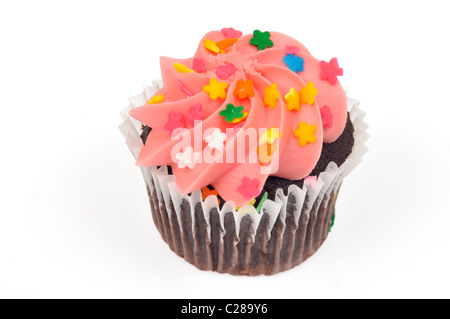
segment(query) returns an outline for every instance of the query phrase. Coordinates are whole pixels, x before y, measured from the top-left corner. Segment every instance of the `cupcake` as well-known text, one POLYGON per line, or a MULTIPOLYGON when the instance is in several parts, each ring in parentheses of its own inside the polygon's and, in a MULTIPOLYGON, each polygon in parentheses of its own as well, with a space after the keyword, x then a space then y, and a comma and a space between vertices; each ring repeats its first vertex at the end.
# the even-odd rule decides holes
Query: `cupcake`
POLYGON ((339 81, 344 72, 336 58, 317 60, 299 41, 280 33, 255 31, 248 36, 230 27, 207 33, 201 41, 193 58, 186 59, 160 58, 162 80, 146 87, 142 94, 130 98, 131 105, 121 113, 124 119, 121 129, 144 177, 149 197, 153 220, 163 239, 175 253, 199 269, 235 275, 272 275, 292 268, 304 262, 320 248, 334 224, 336 200, 344 177, 358 164, 366 151, 367 127, 358 102, 347 97, 339 81))

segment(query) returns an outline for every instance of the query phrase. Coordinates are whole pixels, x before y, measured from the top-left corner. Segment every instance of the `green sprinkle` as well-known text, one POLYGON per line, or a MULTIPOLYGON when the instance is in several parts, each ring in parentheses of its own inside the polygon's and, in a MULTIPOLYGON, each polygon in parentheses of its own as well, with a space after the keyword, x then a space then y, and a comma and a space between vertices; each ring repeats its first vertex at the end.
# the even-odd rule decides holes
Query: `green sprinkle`
POLYGON ((222 116, 225 117, 226 121, 231 123, 234 119, 238 119, 244 117, 243 110, 244 110, 244 106, 240 106, 236 107, 232 104, 231 103, 226 106, 226 110, 224 110, 219 113, 221 117, 222 116))
POLYGON ((258 213, 261 213, 262 208, 263 204, 268 198, 268 192, 265 192, 265 193, 261 199, 259 204, 256 210, 257 210, 258 213))
POLYGON ((333 227, 335 223, 335 213, 331 218, 331 223, 330 227, 329 232, 331 232, 331 230, 333 227))
POLYGON ((253 33, 254 37, 250 40, 250 44, 256 46, 257 46, 258 50, 265 50, 266 48, 270 48, 274 46, 273 42, 270 38, 271 35, 269 31, 263 32, 256 30, 253 33))

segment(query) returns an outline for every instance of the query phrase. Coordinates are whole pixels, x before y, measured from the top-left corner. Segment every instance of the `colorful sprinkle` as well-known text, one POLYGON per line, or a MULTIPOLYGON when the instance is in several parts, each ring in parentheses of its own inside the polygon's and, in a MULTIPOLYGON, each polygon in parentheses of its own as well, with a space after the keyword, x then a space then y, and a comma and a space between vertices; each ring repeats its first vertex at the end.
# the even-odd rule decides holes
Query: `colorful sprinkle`
MULTIPOLYGON (((247 204, 248 205, 254 206, 255 202, 256 204, 256 199, 254 199, 247 204)), ((237 212, 240 208, 241 210, 241 207, 236 207, 237 212)))
POLYGON ((306 86, 300 89, 301 98, 301 102, 302 104, 306 104, 313 105, 315 101, 315 97, 317 96, 318 92, 313 83, 314 82, 309 82, 306 86))
POLYGON ((270 144, 276 143, 274 142, 281 137, 281 134, 279 129, 274 127, 267 130, 267 131, 262 134, 259 140, 259 145, 270 144))
POLYGON ((238 188, 238 192, 241 193, 244 198, 244 199, 249 200, 258 196, 261 192, 261 190, 259 190, 260 182, 258 179, 251 180, 251 179, 247 177, 243 177, 241 186, 238 188))
POLYGON ((299 72, 303 72, 304 70, 304 59, 296 55, 291 54, 287 54, 283 59, 284 63, 288 66, 289 69, 296 73, 299 72))
POLYGON ((238 41, 238 38, 232 38, 230 39, 226 39, 216 42, 216 46, 219 47, 220 50, 219 53, 224 54, 225 54, 227 49, 233 45, 238 41))
POLYGON ((158 94, 154 96, 153 96, 149 102, 147 103, 150 104, 157 104, 162 102, 166 99, 165 98, 162 94, 158 94))
POLYGON ((202 105, 203 104, 199 103, 194 105, 189 109, 188 114, 187 121, 186 121, 188 125, 193 126, 195 125, 195 121, 202 121, 205 117, 205 116, 202 111, 202 105))
POLYGON ((170 112, 168 115, 168 121, 163 127, 163 129, 171 134, 173 133, 173 131, 179 128, 185 128, 184 121, 184 115, 181 113, 170 112))
POLYGON ((257 208, 256 209, 258 213, 261 213, 263 204, 264 204, 264 202, 268 200, 268 192, 265 192, 259 203, 257 208))
POLYGON ((220 52, 220 48, 217 46, 215 42, 209 39, 205 39, 203 44, 206 49, 215 53, 219 53, 220 52))
POLYGON ((187 147, 185 151, 180 153, 176 154, 176 158, 179 162, 178 163, 178 168, 183 169, 187 167, 190 169, 194 169, 196 165, 199 161, 201 157, 201 154, 197 152, 194 152, 193 148, 191 146, 187 147))
POLYGON ((224 143, 228 136, 219 129, 217 127, 210 135, 205 138, 205 141, 211 149, 215 149, 219 151, 222 151, 224 147, 224 143))
POLYGON ((178 87, 179 85, 180 90, 188 96, 193 96, 194 94, 184 86, 183 82, 179 79, 177 79, 178 87))
POLYGON ((267 32, 261 32, 260 30, 256 30, 252 33, 254 37, 250 40, 250 44, 256 46, 257 46, 258 50, 265 50, 266 48, 270 48, 274 46, 273 42, 270 38, 271 36, 270 32, 266 31, 267 32))
POLYGON ((320 64, 321 70, 322 70, 320 74, 320 79, 325 81, 327 80, 329 81, 331 85, 335 85, 338 81, 337 75, 338 76, 343 76, 343 69, 339 67, 338 61, 337 58, 332 58, 328 64, 326 61, 321 61, 320 64))
POLYGON ((296 91, 295 88, 291 88, 289 92, 287 93, 285 97, 287 109, 290 111, 294 110, 299 111, 300 111, 301 106, 300 99, 300 92, 296 91))
POLYGON ((232 104, 231 103, 226 106, 226 110, 224 110, 219 113, 219 115, 225 117, 226 121, 232 123, 233 120, 235 119, 239 119, 244 117, 243 110, 244 110, 244 106, 240 106, 236 107, 232 104))
POLYGON ((248 117, 249 113, 246 111, 243 112, 244 116, 241 118, 237 118, 232 121, 233 124, 238 124, 240 123, 248 117))
POLYGON ((178 63, 174 63, 174 67, 176 70, 177 71, 181 73, 195 73, 195 71, 191 69, 189 69, 186 65, 178 63))
POLYGON ((275 144, 269 145, 271 144, 264 144, 266 145, 259 146, 257 149, 259 157, 259 161, 261 165, 269 164, 272 159, 272 155, 278 150, 278 148, 275 144))
POLYGON ((217 190, 213 189, 214 190, 209 189, 211 188, 205 187, 201 189, 202 195, 202 199, 205 200, 210 196, 216 196, 218 201, 219 206, 220 204, 220 199, 218 198, 219 194, 218 194, 217 190))
POLYGON ((253 87, 253 81, 251 80, 247 80, 245 81, 241 79, 237 82, 236 88, 234 92, 234 95, 240 99, 244 99, 248 97, 254 97, 255 93, 253 87))
POLYGON ((235 28, 229 27, 231 28, 223 28, 221 31, 223 35, 227 38, 238 38, 242 37, 243 33, 240 31, 233 29, 235 28))
POLYGON ((266 88, 265 87, 264 93, 265 97, 264 98, 264 104, 265 106, 269 106, 270 108, 275 109, 278 101, 280 97, 280 93, 277 88, 277 84, 274 83, 270 86, 266 88))
POLYGON ((332 112, 329 106, 325 105, 320 109, 323 127, 330 128, 334 127, 333 126, 333 120, 334 120, 332 112))
POLYGON ((304 122, 299 123, 299 128, 294 131, 294 135, 299 138, 299 142, 300 146, 304 146, 308 144, 309 143, 313 143, 317 140, 314 134, 316 130, 316 126, 313 124, 309 125, 304 122))
POLYGON ((300 48, 296 46, 286 46, 285 49, 286 49, 286 53, 289 54, 297 55, 300 54, 300 48))
POLYGON ((215 70, 215 74, 222 80, 226 80, 237 71, 237 68, 233 66, 235 65, 229 64, 224 64, 226 65, 221 65, 217 66, 215 70))
POLYGON ((204 59, 200 58, 194 58, 193 61, 193 68, 195 72, 199 73, 203 73, 207 72, 206 64, 204 59))
POLYGON ((224 99, 227 97, 226 88, 227 90, 228 84, 225 82, 218 82, 216 78, 210 79, 210 84, 206 86, 202 89, 210 95, 211 99, 216 100, 219 98, 224 99))

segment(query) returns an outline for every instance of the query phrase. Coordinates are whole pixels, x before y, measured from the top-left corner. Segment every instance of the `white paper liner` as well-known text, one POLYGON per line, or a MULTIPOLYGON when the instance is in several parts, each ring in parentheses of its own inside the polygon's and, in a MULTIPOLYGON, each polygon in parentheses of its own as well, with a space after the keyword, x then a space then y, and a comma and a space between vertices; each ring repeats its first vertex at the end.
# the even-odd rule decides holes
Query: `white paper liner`
MULTIPOLYGON (((362 161, 362 157, 368 150, 365 144, 369 136, 366 130, 368 126, 364 121, 365 113, 359 109, 359 102, 348 97, 348 109, 354 128, 354 144, 352 152, 344 163, 339 167, 333 162, 328 165, 327 169, 318 176, 317 180, 307 178, 302 189, 295 185, 290 185, 287 197, 281 188, 277 190, 275 201, 269 200, 263 202, 261 214, 251 205, 242 206, 237 212, 233 201, 226 202, 220 210, 216 196, 210 196, 203 201, 200 189, 188 196, 181 196, 176 186, 174 176, 168 174, 168 167, 141 167, 145 182, 148 189, 154 221, 163 238, 176 253, 200 269, 231 273, 235 275, 269 275, 292 268, 305 260, 318 249, 327 236, 334 211, 334 205, 342 180, 362 161), (269 256, 271 264, 257 256, 260 251, 270 251, 275 256, 269 256), (224 242, 233 239, 235 247, 231 247, 224 242), (218 218, 218 225, 211 226, 213 219, 218 218), (234 229, 234 234, 230 233, 230 227, 234 229), (255 249, 260 241, 262 246, 255 249), (259 226, 264 218, 264 225, 259 226), (278 238, 271 238, 275 233, 278 238)), ((119 127, 133 155, 136 159, 143 144, 140 137, 142 124, 128 115, 133 108, 143 106, 162 86, 161 81, 154 81, 152 86, 145 86, 142 93, 130 98, 130 105, 120 113, 124 121, 119 127)))

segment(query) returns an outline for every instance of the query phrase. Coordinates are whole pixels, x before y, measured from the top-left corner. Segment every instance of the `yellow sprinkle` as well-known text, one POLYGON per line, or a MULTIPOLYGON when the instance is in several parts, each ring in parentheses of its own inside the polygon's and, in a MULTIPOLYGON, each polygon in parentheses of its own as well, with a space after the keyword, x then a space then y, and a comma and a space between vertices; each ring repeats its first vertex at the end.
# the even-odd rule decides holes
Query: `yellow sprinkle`
POLYGON ((158 94, 158 95, 153 96, 149 102, 149 104, 157 104, 162 102, 166 99, 165 98, 162 94, 158 94))
POLYGON ((288 93, 287 93, 285 97, 287 109, 290 111, 294 110, 299 111, 300 111, 301 106, 300 101, 300 92, 297 91, 293 88, 292 87, 288 93))
POLYGON ((309 143, 313 143, 316 141, 316 137, 314 134, 316 130, 316 126, 313 124, 309 125, 305 122, 301 122, 299 125, 299 128, 294 131, 294 135, 299 138, 299 142, 300 146, 305 146, 309 143))
POLYGON ((309 82, 306 86, 300 89, 301 98, 301 102, 302 104, 306 104, 313 105, 315 101, 315 97, 317 96, 318 92, 313 83, 314 82, 309 82))
POLYGON ((209 50, 215 53, 220 53, 221 49, 217 46, 215 42, 209 39, 205 39, 204 43, 204 47, 209 50))
POLYGON ((248 112, 244 112, 244 116, 242 118, 238 118, 233 120, 232 121, 233 124, 237 124, 241 122, 243 120, 247 118, 249 114, 248 112))
POLYGON ((280 97, 280 93, 277 88, 277 84, 274 83, 270 86, 266 88, 265 89, 264 93, 265 95, 264 100, 264 104, 265 106, 269 106, 270 108, 275 109, 278 101, 280 97))
MULTIPOLYGON (((256 199, 253 200, 246 205, 252 205, 253 207, 256 202, 256 199)), ((236 207, 236 210, 238 210, 242 207, 236 207)))
POLYGON ((278 128, 271 128, 264 133, 263 133, 259 141, 259 145, 270 144, 270 145, 274 143, 275 141, 281 137, 281 134, 278 128))
POLYGON ((195 71, 190 69, 185 65, 184 64, 174 63, 174 66, 176 70, 177 71, 181 73, 195 73, 195 71))

